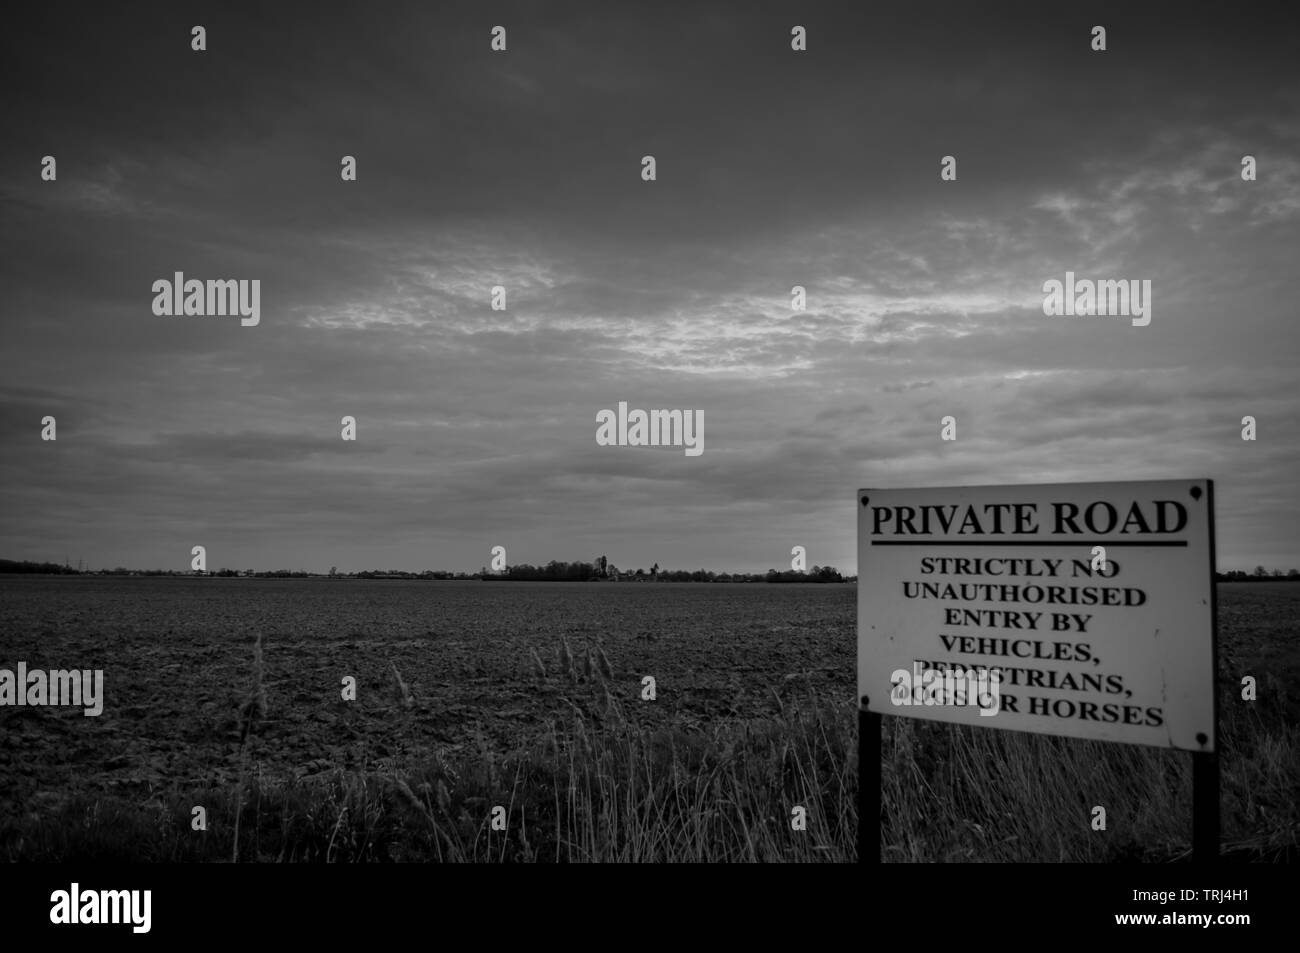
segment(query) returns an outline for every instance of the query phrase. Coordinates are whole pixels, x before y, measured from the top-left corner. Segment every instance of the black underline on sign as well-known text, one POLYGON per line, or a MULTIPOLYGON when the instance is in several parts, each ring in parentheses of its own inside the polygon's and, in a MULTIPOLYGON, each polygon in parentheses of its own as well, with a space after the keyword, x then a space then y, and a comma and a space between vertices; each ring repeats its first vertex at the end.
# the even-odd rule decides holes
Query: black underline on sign
POLYGON ((1188 547, 1188 541, 1074 541, 1070 542, 1026 540, 1012 541, 978 540, 872 540, 871 545, 884 546, 987 546, 993 547, 1014 546, 1088 547, 1095 546, 1122 547, 1188 547))

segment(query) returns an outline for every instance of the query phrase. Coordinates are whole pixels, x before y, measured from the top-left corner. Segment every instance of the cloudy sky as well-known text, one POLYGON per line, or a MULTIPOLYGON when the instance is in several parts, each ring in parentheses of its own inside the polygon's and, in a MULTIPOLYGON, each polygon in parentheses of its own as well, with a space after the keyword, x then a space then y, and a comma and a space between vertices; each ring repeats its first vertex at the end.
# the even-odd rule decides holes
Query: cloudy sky
POLYGON ((608 556, 616 565, 755 570, 788 566, 792 545, 805 545, 809 561, 855 571, 857 487, 1209 477, 1217 481, 1220 568, 1300 565, 1297 294, 1300 290, 1300 80, 1294 28, 1246 5, 1214 19, 1193 5, 1020 4, 806 4, 342 4, 340 12, 236 12, 208 4, 131 5, 127 13, 55 4, 4 31, 6 135, 0 141, 0 484, 0 557, 186 569, 192 545, 206 545, 210 567, 478 569, 501 544, 511 563, 608 556), (151 283, 179 271, 188 277, 260 279, 262 321, 153 315, 151 283), (1071 270, 1081 277, 1150 279, 1153 319, 1044 317, 1042 284, 1071 270), (596 413, 618 405, 702 410, 705 452, 596 445, 596 413), (357 417, 358 441, 340 440, 341 416, 357 417), (807 53, 789 49, 794 24, 807 27, 807 53), (1258 181, 1240 180, 1244 154, 1258 157, 1258 181), (192 25, 207 27, 207 52, 190 50, 192 25), (1107 52, 1089 49, 1094 24, 1107 26, 1107 52), (357 182, 341 181, 341 156, 357 157, 357 182), (791 311, 791 286, 807 287, 807 311, 791 311), (1241 417, 1257 417, 1258 441, 1241 440, 1241 417), (57 417, 57 442, 39 439, 44 415, 57 417), (940 181, 942 156, 957 158, 957 181, 940 181), (489 49, 495 24, 507 27, 507 52, 489 49), (656 157, 658 181, 641 180, 641 156, 656 157), (40 180, 43 155, 57 157, 57 181, 40 180), (957 441, 939 439, 943 416, 957 417, 957 441), (490 309, 491 286, 506 287, 507 311, 490 309))

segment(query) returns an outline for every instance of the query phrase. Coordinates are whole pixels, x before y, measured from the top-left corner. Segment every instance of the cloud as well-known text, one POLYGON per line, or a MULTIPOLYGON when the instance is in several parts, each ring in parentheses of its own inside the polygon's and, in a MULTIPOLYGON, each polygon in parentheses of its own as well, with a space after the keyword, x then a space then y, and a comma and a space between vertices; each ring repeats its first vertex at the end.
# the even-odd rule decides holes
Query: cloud
POLYGON ((474 8, 408 6, 397 12, 216 14, 210 36, 242 39, 199 62, 158 24, 127 16, 94 26, 44 19, 12 53, 16 136, 0 146, 7 169, 0 251, 5 347, 0 359, 0 470, 10 503, 0 548, 15 558, 61 558, 66 548, 104 564, 188 565, 188 547, 207 540, 214 564, 478 567, 498 542, 521 562, 609 554, 620 563, 768 569, 798 541, 819 564, 855 565, 852 495, 857 487, 1210 475, 1220 481, 1224 559, 1300 561, 1295 555, 1295 268, 1299 170, 1292 51, 1260 23, 1245 46, 1206 58, 1206 39, 1140 11, 1116 12, 1116 34, 1143 44, 1144 57, 1095 62, 1058 19, 953 9, 945 37, 906 10, 807 10, 813 55, 790 56, 787 26, 706 7, 671 23, 653 9, 517 11, 507 54, 493 58, 474 8), (149 310, 151 280, 176 272, 262 280, 262 324, 154 317, 149 310), (1041 284, 1065 273, 1153 280, 1153 324, 1046 318, 1041 284), (618 404, 705 411, 704 456, 595 446, 595 412, 618 404), (59 182, 41 183, 30 160, 34 142, 60 156, 59 182), (42 413, 59 417, 58 444, 38 441, 42 413), (1257 414, 1261 440, 1241 442, 1239 419, 1257 414), (959 180, 940 182, 939 157, 958 156, 959 180), (1240 181, 1240 155, 1259 157, 1259 180, 1240 181), (659 181, 640 181, 640 156, 659 158, 659 181), (358 442, 338 439, 343 414, 358 418, 358 442), (339 179, 340 156, 358 157, 358 181, 339 179), (957 417, 959 440, 939 441, 940 418, 957 417), (792 286, 807 288, 807 310, 791 310, 792 286), (506 288, 507 309, 491 310, 492 286, 506 288), (28 77, 68 76, 41 92, 28 77))

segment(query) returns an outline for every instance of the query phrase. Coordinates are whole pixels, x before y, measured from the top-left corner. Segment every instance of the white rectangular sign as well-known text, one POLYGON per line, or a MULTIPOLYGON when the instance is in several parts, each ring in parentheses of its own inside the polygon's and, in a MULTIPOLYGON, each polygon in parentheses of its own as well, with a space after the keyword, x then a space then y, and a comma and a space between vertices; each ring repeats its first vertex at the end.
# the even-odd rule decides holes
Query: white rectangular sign
POLYGON ((858 695, 872 712, 1033 732, 1209 752, 1215 750, 1215 645, 1212 481, 1204 480, 906 489, 859 490, 858 695))

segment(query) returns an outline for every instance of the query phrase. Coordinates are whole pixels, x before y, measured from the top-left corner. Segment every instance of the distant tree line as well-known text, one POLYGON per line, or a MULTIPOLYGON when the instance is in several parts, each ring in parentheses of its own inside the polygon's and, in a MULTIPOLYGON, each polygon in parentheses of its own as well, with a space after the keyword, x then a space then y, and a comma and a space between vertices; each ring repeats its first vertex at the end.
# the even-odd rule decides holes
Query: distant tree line
MULTIPOLYGON (((765 573, 717 573, 707 570, 664 570, 656 563, 649 569, 621 570, 602 557, 594 562, 568 562, 553 560, 543 566, 516 564, 496 573, 484 567, 475 573, 443 570, 408 571, 404 570, 369 570, 342 574, 333 566, 327 575, 333 578, 514 581, 572 581, 766 583, 839 583, 857 581, 857 576, 845 576, 832 566, 814 566, 806 572, 770 569, 765 573)), ((134 570, 123 567, 83 571, 57 563, 0 559, 0 573, 167 576, 196 576, 267 578, 305 578, 324 575, 303 570, 238 570, 223 568, 205 573, 188 570, 134 570)), ((1214 573, 1217 582, 1279 582, 1300 580, 1300 571, 1294 568, 1287 571, 1256 566, 1252 572, 1234 570, 1214 573)))
POLYGON ((1232 570, 1227 572, 1214 574, 1216 581, 1293 581, 1300 580, 1300 570, 1293 568, 1284 573, 1281 569, 1267 570, 1262 566, 1258 566, 1249 574, 1241 570, 1232 570))
POLYGON ((304 570, 283 570, 265 571, 222 569, 201 573, 191 570, 163 569, 131 569, 121 566, 110 569, 82 570, 55 563, 0 559, 0 573, 21 573, 44 574, 164 576, 190 577, 198 575, 229 577, 304 578, 314 575, 304 570))
POLYGON ((63 565, 45 562, 19 561, 0 559, 0 573, 28 573, 51 574, 77 574, 77 570, 63 565))
POLYGON ((203 572, 191 570, 134 570, 123 567, 116 567, 110 570, 100 570, 98 574, 109 575, 177 576, 190 577, 198 575, 205 576, 231 578, 235 577, 282 578, 307 578, 314 575, 305 570, 287 570, 255 571, 251 569, 239 570, 224 568, 203 572))
POLYGON ((510 566, 499 572, 489 572, 485 567, 480 573, 481 578, 493 581, 590 581, 600 578, 599 571, 595 564, 583 562, 568 562, 553 560, 543 566, 534 566, 526 563, 510 566))
MULTIPOLYGON (((852 581, 857 577, 845 577, 833 567, 815 566, 808 572, 770 570, 766 573, 717 573, 706 570, 661 570, 657 562, 648 570, 641 568, 624 571, 609 563, 569 562, 553 560, 542 567, 525 564, 512 565, 499 572, 492 572, 485 567, 476 573, 442 570, 413 571, 390 569, 341 573, 333 566, 327 575, 332 578, 515 581, 560 581, 727 582, 744 583, 759 582, 815 583, 852 581)), ((176 569, 132 569, 121 567, 80 572, 75 568, 55 563, 0 559, 0 573, 192 577, 198 575, 217 577, 274 578, 305 578, 325 575, 301 570, 239 570, 224 568, 204 572, 176 569)))
POLYGON ((716 573, 705 569, 689 570, 664 570, 656 563, 648 570, 641 568, 622 570, 602 559, 594 563, 553 561, 543 566, 524 564, 509 566, 499 572, 490 572, 484 567, 478 577, 491 581, 560 581, 703 582, 744 583, 762 582, 777 583, 812 583, 845 582, 846 578, 832 566, 815 566, 808 572, 770 570, 766 573, 716 573))
POLYGON ((333 570, 329 576, 338 577, 374 579, 381 578, 420 579, 431 580, 470 580, 479 578, 479 574, 440 570, 427 570, 418 573, 409 571, 395 570, 385 570, 383 571, 362 571, 354 573, 339 573, 333 570))

